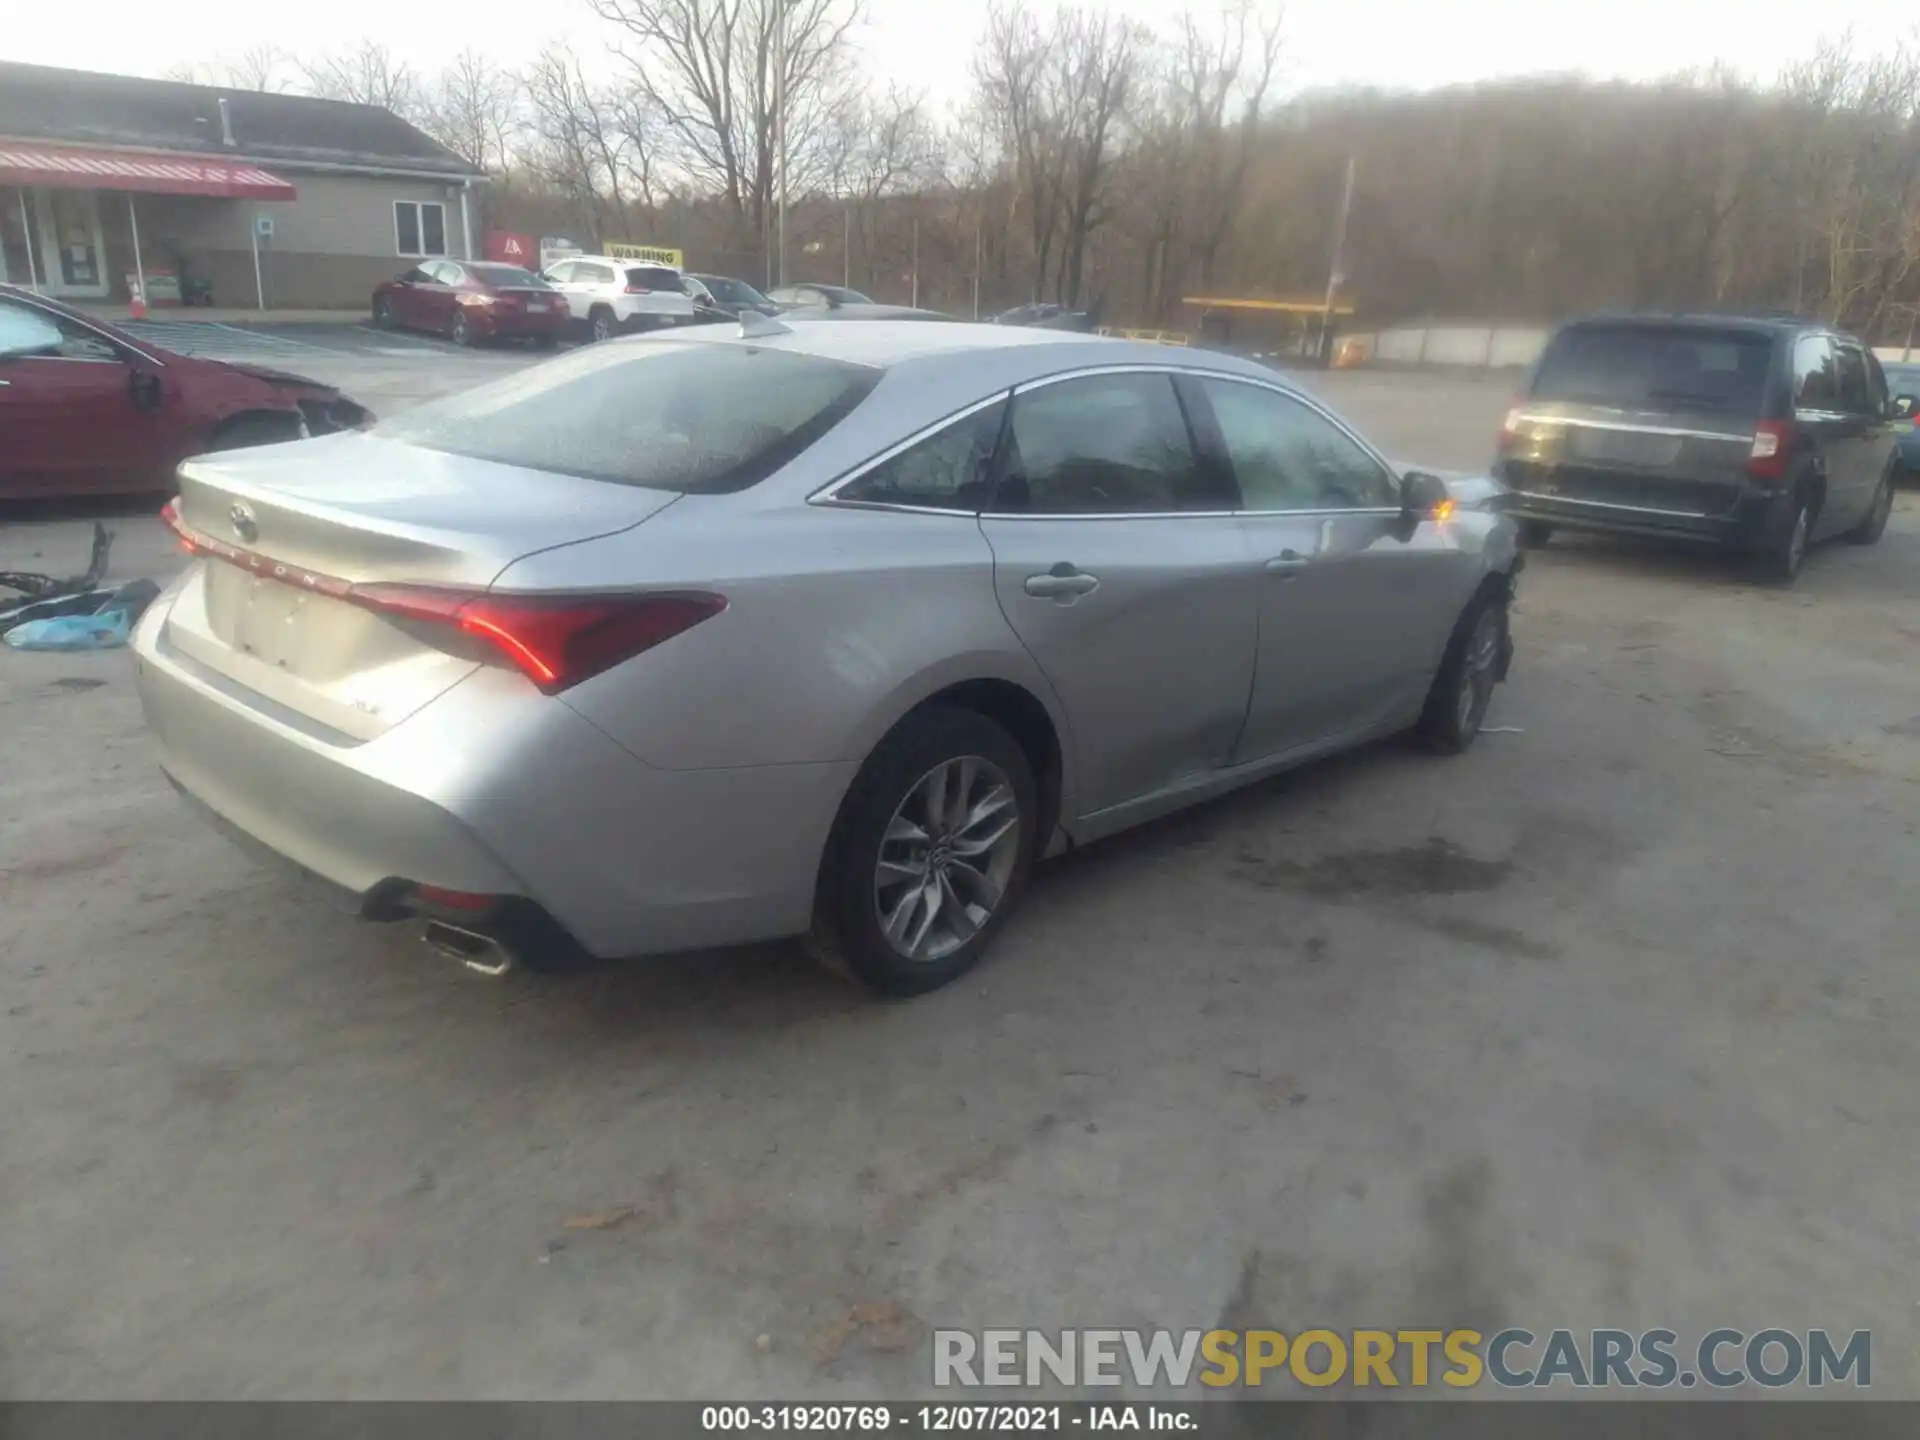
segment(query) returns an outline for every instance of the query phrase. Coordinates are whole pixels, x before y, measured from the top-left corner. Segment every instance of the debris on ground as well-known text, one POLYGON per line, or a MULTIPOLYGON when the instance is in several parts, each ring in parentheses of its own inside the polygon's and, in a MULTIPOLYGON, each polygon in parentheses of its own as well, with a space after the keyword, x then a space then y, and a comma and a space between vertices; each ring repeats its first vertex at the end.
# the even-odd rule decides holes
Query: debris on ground
POLYGON ((0 601, 0 639, 14 649, 66 652, 124 646, 135 623, 159 593, 159 586, 150 579, 139 579, 118 587, 102 587, 114 534, 95 521, 91 558, 85 574, 64 578, 29 572, 0 571, 0 588, 19 591, 25 599, 0 601))
POLYGON ((856 1335, 862 1335, 871 1350, 894 1353, 909 1349, 915 1341, 921 1322, 910 1312, 893 1300, 853 1305, 821 1335, 816 1350, 816 1362, 819 1368, 826 1368, 838 1362, 848 1341, 856 1335))
POLYGON ((614 1228, 633 1218, 638 1212, 638 1207, 633 1205, 619 1205, 572 1217, 564 1221, 563 1228, 571 1230, 601 1230, 614 1228))

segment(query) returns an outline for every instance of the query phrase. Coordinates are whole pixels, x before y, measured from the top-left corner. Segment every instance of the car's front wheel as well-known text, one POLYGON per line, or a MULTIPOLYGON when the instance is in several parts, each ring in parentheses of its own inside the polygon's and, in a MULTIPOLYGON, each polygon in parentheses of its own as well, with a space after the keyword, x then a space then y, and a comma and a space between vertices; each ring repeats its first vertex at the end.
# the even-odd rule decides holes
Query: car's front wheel
POLYGON ((1483 593, 1470 604, 1455 628, 1415 730, 1420 740, 1437 753, 1458 754, 1469 747, 1481 729, 1495 687, 1504 675, 1509 651, 1509 612, 1503 597, 1483 593))
POLYGON ((1535 519, 1523 519, 1519 522, 1518 531, 1519 544, 1527 548, 1542 548, 1548 544, 1554 532, 1554 528, 1551 523, 1535 519))
POLYGON ((465 347, 475 344, 475 337, 469 320, 463 312, 456 311, 450 326, 449 335, 454 344, 465 347))
POLYGON ((999 725, 972 710, 934 704, 908 717, 880 744, 861 769, 838 815, 822 866, 808 947, 818 959, 885 996, 907 996, 931 991, 955 979, 977 962, 1004 921, 1027 877, 1038 845, 1036 790, 1030 765, 1020 745, 999 725))

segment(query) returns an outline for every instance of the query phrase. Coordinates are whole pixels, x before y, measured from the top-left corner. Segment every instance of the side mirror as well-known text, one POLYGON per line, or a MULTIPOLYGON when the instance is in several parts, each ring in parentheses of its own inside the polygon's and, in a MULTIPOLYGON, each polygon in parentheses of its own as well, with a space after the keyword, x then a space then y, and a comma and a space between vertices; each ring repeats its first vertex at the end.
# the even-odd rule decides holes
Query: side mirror
POLYGON ((162 401, 162 389, 160 377, 150 371, 134 368, 129 370, 128 383, 129 397, 135 408, 143 412, 151 412, 159 409, 162 401))
POLYGON ((1904 393, 1894 397, 1892 403, 1892 414, 1895 418, 1906 419, 1913 418, 1920 407, 1920 397, 1904 393))
POLYGON ((1397 522, 1396 534, 1403 543, 1410 541, 1422 520, 1441 517, 1443 510, 1450 511, 1452 504, 1449 488, 1438 476, 1419 470, 1409 470, 1404 474, 1401 484, 1402 510, 1397 522))

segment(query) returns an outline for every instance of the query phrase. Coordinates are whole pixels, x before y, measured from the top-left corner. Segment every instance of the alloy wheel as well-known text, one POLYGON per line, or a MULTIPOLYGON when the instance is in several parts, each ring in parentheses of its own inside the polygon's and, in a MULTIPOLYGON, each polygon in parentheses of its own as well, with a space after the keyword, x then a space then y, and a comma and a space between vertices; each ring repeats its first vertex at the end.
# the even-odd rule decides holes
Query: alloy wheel
POLYGON ((1461 731, 1469 734, 1476 730, 1490 700, 1499 660, 1502 627, 1501 612, 1489 606, 1481 612, 1468 639, 1456 705, 1461 731))
POLYGON ((1021 844, 1019 803, 1012 782, 998 766, 981 756, 960 756, 937 764, 910 788, 889 820, 878 855, 873 892, 880 930, 895 953, 914 961, 938 961, 966 944, 991 920, 1012 879, 1021 844))

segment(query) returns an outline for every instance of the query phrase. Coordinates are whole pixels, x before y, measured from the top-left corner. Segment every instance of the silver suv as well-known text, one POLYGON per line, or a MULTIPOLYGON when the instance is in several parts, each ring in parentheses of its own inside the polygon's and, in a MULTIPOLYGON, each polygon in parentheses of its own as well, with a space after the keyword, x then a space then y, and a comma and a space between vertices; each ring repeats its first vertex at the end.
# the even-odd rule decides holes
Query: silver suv
POLYGON ((566 296, 574 320, 585 325, 594 340, 604 340, 620 333, 689 323, 695 318, 695 302, 679 270, 672 267, 605 256, 574 256, 549 266, 544 277, 566 296))

